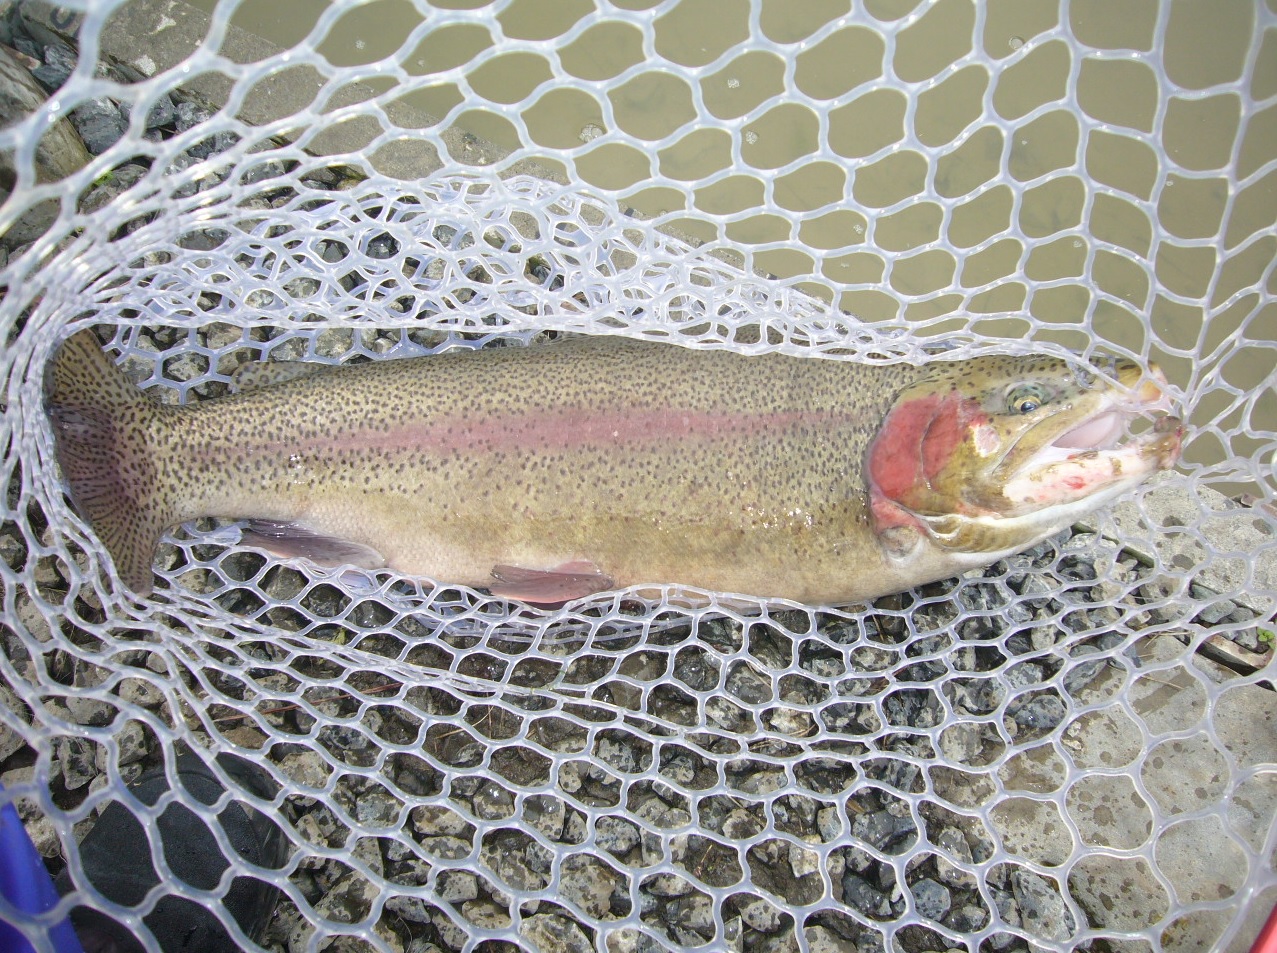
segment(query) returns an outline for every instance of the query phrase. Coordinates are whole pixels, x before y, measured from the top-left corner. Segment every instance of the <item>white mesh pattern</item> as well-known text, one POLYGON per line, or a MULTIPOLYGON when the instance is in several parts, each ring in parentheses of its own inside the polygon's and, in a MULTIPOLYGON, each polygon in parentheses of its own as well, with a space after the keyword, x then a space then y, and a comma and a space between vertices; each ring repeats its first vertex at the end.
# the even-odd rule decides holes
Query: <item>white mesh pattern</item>
MULTIPOLYGON (((129 82, 107 47, 143 5, 94 4, 76 15, 81 63, 44 108, 0 133, 18 177, 0 220, 11 239, 51 199, 59 211, 43 233, 7 245, 0 574, 4 611, 0 729, 7 786, 41 851, 83 874, 76 844, 101 807, 178 746, 237 754, 265 768, 280 787, 271 801, 234 789, 284 828, 291 854, 279 871, 235 862, 214 891, 165 885, 216 910, 234 875, 251 873, 284 891, 265 949, 526 950, 1148 950, 1244 942, 1277 899, 1277 698, 1272 691, 1277 423, 1272 125, 1277 26, 1268 7, 1227 3, 1204 25, 1186 3, 1136 4, 1120 24, 1090 4, 883 3, 786 17, 784 3, 660 4, 645 10, 499 2, 468 11, 418 6, 418 26, 375 29, 378 6, 325 8, 303 41, 245 64, 219 54, 235 7, 219 4, 205 39, 171 69, 150 49, 113 53, 156 71, 129 82), (1115 352, 1163 364, 1193 430, 1184 465, 1123 507, 981 572, 853 609, 718 601, 694 610, 622 596, 591 608, 532 612, 466 589, 391 575, 342 574, 240 547, 235 524, 198 523, 164 539, 152 597, 132 596, 62 494, 41 399, 42 370, 57 341, 79 326, 105 326, 128 374, 166 401, 223 395, 236 368, 253 359, 345 362, 506 343, 562 331, 668 337, 692 346, 827 352, 833 360, 924 360, 932 350, 1115 352), (101 96, 132 104, 126 137, 61 181, 37 182, 35 145, 49 121, 101 96), (143 116, 206 73, 227 77, 226 108, 184 132, 147 137, 143 116), (319 93, 278 119, 250 91, 312 68, 319 93), (1194 28, 1220 44, 1222 66, 1188 70, 1174 56, 1194 28), (407 182, 396 162, 429 146, 450 170, 407 182), (405 92, 448 105, 437 125, 410 125, 405 92), (1225 141, 1202 144, 1183 132, 1205 102, 1225 141), (505 170, 525 160, 561 168, 567 185, 505 170), (347 153, 332 127, 382 129, 347 153), (468 124, 513 150, 443 131, 468 124)), ((76 896, 137 929, 161 892, 127 909, 90 890, 76 896)), ((167 872, 154 827, 166 801, 144 808, 154 865, 167 872)), ((34 937, 73 902, 37 921, 0 908, 34 937)), ((182 798, 205 818, 222 808, 182 798)), ((224 914, 237 943, 258 947, 224 914)))

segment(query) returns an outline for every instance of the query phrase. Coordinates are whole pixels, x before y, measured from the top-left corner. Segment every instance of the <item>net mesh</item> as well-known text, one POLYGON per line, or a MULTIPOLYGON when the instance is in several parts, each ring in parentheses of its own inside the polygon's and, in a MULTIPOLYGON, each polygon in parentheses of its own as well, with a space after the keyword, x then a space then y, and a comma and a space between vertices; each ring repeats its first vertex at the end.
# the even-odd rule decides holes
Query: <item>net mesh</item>
POLYGON ((1272 691, 1277 437, 1275 255, 1277 20, 1262 3, 1090 3, 768 3, 522 3, 300 7, 273 46, 238 27, 265 28, 255 5, 18 4, 8 21, 29 46, 71 50, 73 67, 46 100, 0 132, 14 183, 2 208, 4 375, 0 781, 53 870, 65 865, 82 889, 42 916, 0 907, 37 944, 74 903, 106 911, 155 948, 143 920, 167 892, 209 907, 241 948, 282 950, 1120 950, 1244 948, 1277 898, 1277 698, 1272 691), (253 360, 364 361, 589 332, 665 338, 689 345, 888 361, 1011 350, 1124 354, 1163 365, 1192 429, 1184 465, 1110 511, 985 570, 852 609, 712 600, 699 609, 623 596, 584 608, 537 611, 426 580, 325 570, 239 545, 239 524, 200 521, 164 538, 152 597, 133 597, 63 497, 41 400, 42 371, 58 339, 93 325, 133 379, 166 402, 224 395, 237 368, 253 360), (174 799, 210 822, 234 799, 274 820, 289 844, 281 867, 251 865, 211 823, 230 869, 206 889, 170 876, 155 820, 174 799), (141 818, 162 886, 126 906, 87 883, 78 843, 113 799, 141 818), (179 750, 200 751, 229 792, 211 806, 179 789, 149 807, 124 792, 148 768, 175 765, 179 750), (283 898, 264 935, 251 939, 220 904, 240 874, 277 885, 283 898), (115 108, 116 137, 68 166, 48 159, 63 117, 115 108), (274 793, 248 791, 213 758, 229 751, 267 771, 274 793))

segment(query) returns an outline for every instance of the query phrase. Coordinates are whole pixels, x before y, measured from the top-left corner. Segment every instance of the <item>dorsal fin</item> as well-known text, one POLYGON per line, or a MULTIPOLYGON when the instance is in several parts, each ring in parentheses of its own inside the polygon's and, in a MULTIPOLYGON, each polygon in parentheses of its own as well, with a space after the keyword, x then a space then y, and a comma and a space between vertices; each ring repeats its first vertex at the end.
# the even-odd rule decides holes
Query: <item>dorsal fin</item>
POLYGON ((232 393, 239 393, 275 385, 307 376, 330 369, 332 365, 302 361, 255 361, 240 366, 231 376, 230 388, 232 393))

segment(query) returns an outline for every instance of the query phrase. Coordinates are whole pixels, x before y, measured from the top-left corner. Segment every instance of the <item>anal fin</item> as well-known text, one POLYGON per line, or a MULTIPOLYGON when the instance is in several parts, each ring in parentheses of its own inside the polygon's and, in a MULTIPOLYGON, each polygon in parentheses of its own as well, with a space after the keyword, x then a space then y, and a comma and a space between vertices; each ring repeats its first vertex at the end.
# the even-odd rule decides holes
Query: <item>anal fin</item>
POLYGON ((616 587, 614 581, 591 562, 580 560, 562 564, 552 570, 542 570, 506 565, 495 565, 491 571, 493 582, 488 588, 495 595, 537 605, 554 606, 616 587))
POLYGON ((351 565, 364 569, 376 569, 386 566, 386 558, 375 549, 359 542, 323 535, 296 524, 263 520, 250 520, 242 531, 241 542, 245 545, 255 546, 282 558, 303 557, 325 567, 351 565))

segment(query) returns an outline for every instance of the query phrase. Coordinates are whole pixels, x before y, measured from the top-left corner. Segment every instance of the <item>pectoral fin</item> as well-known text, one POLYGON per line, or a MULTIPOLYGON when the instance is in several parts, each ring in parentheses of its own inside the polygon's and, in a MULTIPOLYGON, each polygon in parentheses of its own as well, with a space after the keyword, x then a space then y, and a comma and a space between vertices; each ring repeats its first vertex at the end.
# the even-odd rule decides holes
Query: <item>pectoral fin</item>
POLYGON ((241 542, 246 545, 255 546, 282 558, 300 557, 309 559, 317 564, 330 567, 350 565, 365 569, 383 568, 387 562, 380 552, 362 543, 323 535, 295 524, 261 520, 250 520, 242 532, 241 542))
POLYGON ((572 561, 550 570, 541 570, 505 565, 495 565, 491 571, 493 582, 489 588, 494 595, 539 605, 557 605, 616 587, 614 581, 590 561, 572 561))

